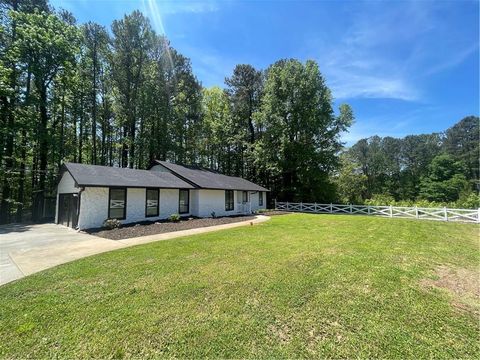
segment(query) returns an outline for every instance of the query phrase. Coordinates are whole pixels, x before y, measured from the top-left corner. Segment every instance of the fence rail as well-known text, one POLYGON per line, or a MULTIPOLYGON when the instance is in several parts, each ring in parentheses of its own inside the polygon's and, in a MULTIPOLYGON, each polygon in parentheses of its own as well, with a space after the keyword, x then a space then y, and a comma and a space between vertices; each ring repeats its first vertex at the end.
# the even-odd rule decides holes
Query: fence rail
POLYGON ((480 209, 465 209, 437 208, 409 207, 383 206, 330 204, 281 202, 275 202, 275 209, 282 211, 313 213, 329 213, 358 214, 389 217, 394 218, 408 218, 443 221, 452 221, 480 223, 480 209))

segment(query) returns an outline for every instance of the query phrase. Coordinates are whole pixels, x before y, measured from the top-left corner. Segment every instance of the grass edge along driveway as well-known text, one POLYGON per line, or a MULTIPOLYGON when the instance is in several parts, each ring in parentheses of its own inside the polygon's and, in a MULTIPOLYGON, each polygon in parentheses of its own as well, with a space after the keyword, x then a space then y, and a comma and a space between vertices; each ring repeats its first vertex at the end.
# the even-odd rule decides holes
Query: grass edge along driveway
POLYGON ((478 299, 458 289, 435 285, 457 283, 440 280, 437 268, 447 269, 447 275, 461 273, 478 277, 479 252, 478 225, 390 219, 359 216, 293 214, 273 217, 269 222, 259 225, 182 238, 119 250, 87 258, 57 267, 0 287, 0 357, 70 358, 191 357, 249 358, 256 357, 303 357, 466 358, 479 358, 479 344, 478 299))

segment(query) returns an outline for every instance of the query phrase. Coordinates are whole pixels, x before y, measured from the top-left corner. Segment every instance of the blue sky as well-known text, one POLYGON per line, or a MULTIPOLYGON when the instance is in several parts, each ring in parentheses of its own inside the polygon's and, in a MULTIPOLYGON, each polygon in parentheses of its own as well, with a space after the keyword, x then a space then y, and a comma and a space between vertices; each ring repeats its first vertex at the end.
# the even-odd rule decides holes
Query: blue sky
POLYGON ((353 107, 357 122, 343 138, 350 145, 360 138, 376 135, 401 137, 410 134, 443 131, 465 116, 479 114, 479 1, 228 1, 92 0, 52 0, 53 7, 70 10, 80 22, 94 21, 109 27, 112 21, 138 8, 148 16, 157 32, 166 34, 175 48, 191 59, 194 72, 205 86, 224 85, 224 78, 230 75, 235 64, 247 63, 261 69, 282 58, 313 59, 317 61, 333 93, 336 105, 345 102, 353 107))

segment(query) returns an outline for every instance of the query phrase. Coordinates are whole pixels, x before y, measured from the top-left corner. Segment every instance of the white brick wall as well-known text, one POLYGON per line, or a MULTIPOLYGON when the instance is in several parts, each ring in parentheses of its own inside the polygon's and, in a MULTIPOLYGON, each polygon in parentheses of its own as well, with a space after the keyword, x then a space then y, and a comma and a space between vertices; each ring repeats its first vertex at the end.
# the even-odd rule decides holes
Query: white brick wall
POLYGON ((80 202, 80 212, 78 222, 78 228, 83 229, 101 227, 103 222, 108 216, 108 206, 109 188, 103 187, 86 187, 84 191, 81 193, 80 202))
MULTIPOLYGON (((179 213, 179 189, 161 189, 160 196, 160 218, 168 218, 170 215, 179 213)), ((181 216, 187 216, 191 213, 187 214, 181 214, 181 216)), ((190 202, 191 200, 192 192, 190 190, 190 202)))
MULTIPOLYGON (((234 210, 230 211, 225 211, 225 190, 210 190, 203 189, 199 190, 195 190, 198 194, 198 213, 193 213, 191 214, 201 217, 210 217, 213 210, 217 216, 229 216, 243 213, 242 198, 242 191, 234 191, 234 210)), ((264 206, 259 206, 259 197, 258 193, 249 192, 249 199, 251 203, 252 212, 265 207, 265 193, 263 193, 264 202, 264 206)))
MULTIPOLYGON (((171 215, 178 212, 178 205, 179 189, 160 189, 160 205, 158 217, 145 217, 146 188, 127 188, 127 200, 126 219, 121 221, 123 224, 148 220, 153 221, 167 218, 171 215)), ((80 214, 78 224, 79 229, 96 228, 102 226, 104 220, 108 218, 108 210, 109 188, 99 187, 86 187, 81 196, 80 214)), ((182 214, 182 216, 187 216, 190 214, 182 214)))
MULTIPOLYGON (((200 190, 196 190, 198 193, 198 212, 194 215, 201 217, 211 217, 211 213, 214 211, 217 216, 236 215, 236 208, 232 211, 225 211, 225 190, 206 190, 202 189, 200 190)), ((236 202, 236 192, 234 192, 234 197, 236 202)))

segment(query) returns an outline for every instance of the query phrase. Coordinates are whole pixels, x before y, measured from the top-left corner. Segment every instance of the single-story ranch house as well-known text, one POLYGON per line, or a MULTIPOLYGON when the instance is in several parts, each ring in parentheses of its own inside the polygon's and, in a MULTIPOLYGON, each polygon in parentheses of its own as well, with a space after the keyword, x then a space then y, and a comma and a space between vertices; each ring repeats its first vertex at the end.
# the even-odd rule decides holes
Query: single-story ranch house
POLYGON ((130 223, 148 220, 166 219, 171 215, 206 217, 235 215, 246 214, 265 208, 267 189, 244 179, 225 175, 203 168, 185 166, 157 160, 149 170, 142 170, 73 163, 64 164, 57 190, 56 223, 78 229, 99 228, 106 219, 118 219, 123 223, 130 223))

